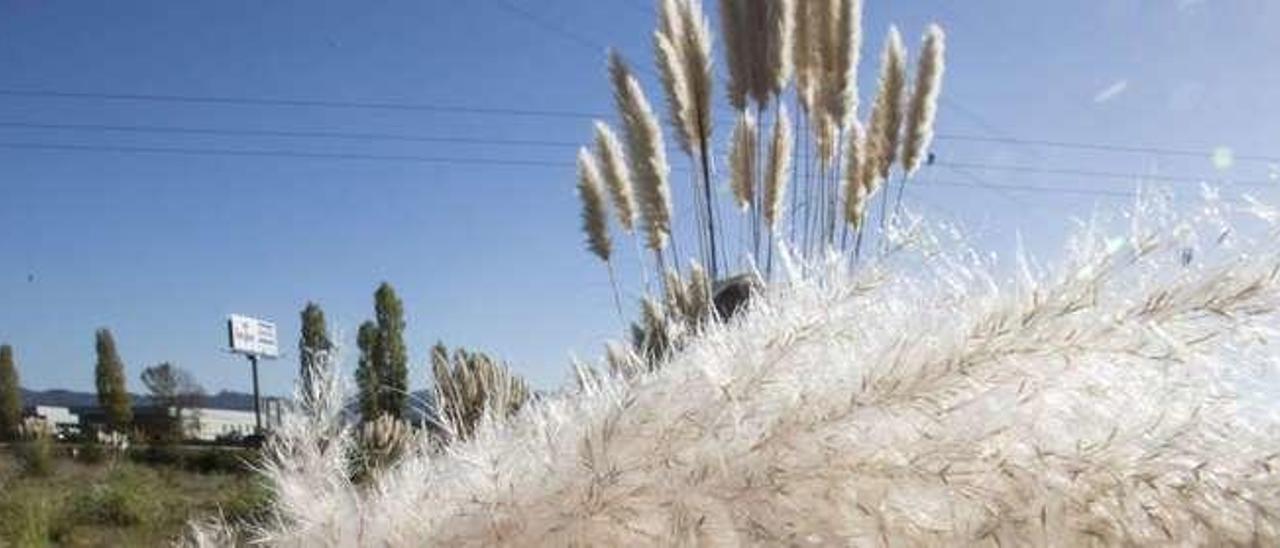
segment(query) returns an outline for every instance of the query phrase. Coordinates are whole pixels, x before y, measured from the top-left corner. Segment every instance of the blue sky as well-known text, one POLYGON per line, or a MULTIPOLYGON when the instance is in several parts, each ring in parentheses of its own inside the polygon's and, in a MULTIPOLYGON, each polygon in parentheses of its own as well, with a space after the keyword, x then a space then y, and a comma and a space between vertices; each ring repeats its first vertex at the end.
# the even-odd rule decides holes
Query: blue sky
MULTIPOLYGON (((562 381, 571 354, 591 358, 618 329, 607 278, 580 244, 571 145, 590 137, 589 113, 611 113, 602 46, 615 45, 639 65, 650 65, 651 8, 644 0, 306 1, 227 0, 217 2, 0 0, 0 281, 0 340, 14 345, 24 386, 90 389, 95 327, 114 330, 134 391, 141 368, 167 360, 189 369, 210 389, 249 389, 245 360, 223 353, 225 314, 236 312, 277 320, 288 355, 262 367, 265 391, 287 392, 295 374, 298 312, 307 300, 319 301, 351 350, 357 324, 372 315, 372 291, 381 280, 392 282, 406 304, 414 389, 427 387, 426 348, 437 340, 491 350, 543 387, 562 381), (556 116, 31 96, 17 91, 393 103, 572 113, 556 116), (55 129, 49 125, 154 126, 250 131, 375 133, 477 139, 482 144, 55 129), (31 145, 234 150, 501 160, 495 165, 328 158, 56 150, 31 145), (498 145, 495 140, 539 141, 534 145, 498 145)), ((1280 4, 1266 0, 1111 0, 1060 2, 932 2, 867 2, 861 84, 870 88, 884 31, 896 22, 912 47, 927 21, 937 20, 948 29, 949 65, 938 129, 943 136, 1011 138, 1180 149, 1198 154, 1124 153, 941 138, 934 147, 941 162, 971 166, 928 168, 907 202, 935 217, 957 220, 994 251, 1008 252, 1019 233, 1034 251, 1051 252, 1071 218, 1124 201, 1088 192, 1130 192, 1138 179, 1008 171, 999 166, 1188 178, 1164 183, 1182 196, 1194 197, 1199 179, 1275 200, 1280 167, 1263 157, 1280 157, 1280 4), (945 186, 956 183, 1070 188, 1084 193, 945 186), (1214 149, 1236 161, 1214 166, 1214 149)), ((636 275, 623 264, 622 280, 634 297, 636 275)))

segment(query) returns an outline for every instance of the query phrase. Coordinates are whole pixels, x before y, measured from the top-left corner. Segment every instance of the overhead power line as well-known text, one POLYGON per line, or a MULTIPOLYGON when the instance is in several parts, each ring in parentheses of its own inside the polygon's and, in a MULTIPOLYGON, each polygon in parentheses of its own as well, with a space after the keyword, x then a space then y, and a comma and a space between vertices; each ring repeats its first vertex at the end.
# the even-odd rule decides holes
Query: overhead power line
POLYGON ((189 135, 307 138, 435 143, 546 147, 580 147, 582 143, 549 140, 459 137, 370 132, 268 130, 125 124, 76 124, 0 121, 0 128, 23 129, 84 131, 136 133, 178 134, 189 135))
MULTIPOLYGON (((941 140, 959 141, 1039 147, 1126 153, 1181 157, 1202 158, 1210 157, 1213 151, 1144 146, 1091 143, 1006 137, 964 135, 959 134, 938 134, 935 139, 941 140)), ((1280 156, 1250 155, 1233 155, 1233 159, 1237 161, 1280 163, 1280 156)))
MULTIPOLYGON (((471 137, 436 136, 392 133, 368 132, 270 130, 126 124, 83 124, 0 121, 0 128, 196 135, 273 137, 280 138, 317 138, 351 140, 531 147, 572 148, 583 144, 568 141, 471 137)), ((435 158, 430 156, 337 153, 283 150, 168 148, 87 145, 47 143, 10 143, 10 149, 92 150, 96 147, 108 149, 102 151, 175 153, 204 154, 208 151, 218 154, 241 156, 280 156, 323 159, 381 159, 410 161, 414 158, 435 158)), ((1059 176, 1070 176, 1111 179, 1195 183, 1210 181, 1214 178, 1088 170, 1071 168, 1053 168, 1025 165, 1002 165, 946 160, 940 160, 937 165, 957 170, 971 180, 977 177, 969 170, 979 170, 1059 176)), ((1223 179, 1230 183, 1244 186, 1277 187, 1280 183, 1273 181, 1223 179)), ((508 160, 477 159, 476 163, 500 163, 508 160)), ((988 140, 994 138, 973 138, 988 140)))
MULTIPOLYGON (((573 162, 467 157, 411 155, 394 155, 314 152, 285 149, 236 149, 94 145, 40 143, 25 142, 0 142, 0 149, 35 150, 61 152, 148 154, 224 157, 242 157, 390 162, 521 167, 538 167, 564 169, 571 169, 576 166, 573 162)), ((1008 191, 1112 197, 1132 197, 1136 193, 1119 190, 980 182, 938 181, 910 182, 916 188, 934 186, 976 188, 994 191, 1008 191)), ((673 170, 684 171, 680 167, 673 170)))
MULTIPOLYGON (((379 101, 353 101, 162 94, 79 92, 73 91, 0 89, 0 97, 9 97, 76 100, 91 100, 270 107, 281 107, 415 111, 445 114, 526 117, 582 120, 610 118, 608 113, 577 110, 538 109, 379 101)), ((941 133, 935 138, 939 141, 968 142, 1129 154, 1140 154, 1172 157, 1205 158, 1212 154, 1209 149, 1204 150, 1129 144, 1079 142, 1075 141, 1005 136, 941 133)), ((1236 162, 1258 162, 1280 164, 1280 156, 1252 154, 1236 154, 1232 156, 1236 162)), ((433 137, 404 136, 396 137, 369 134, 369 137, 341 136, 341 138, 363 138, 393 140, 429 140, 433 137)), ((279 135, 303 137, 305 135, 279 135)), ((19 127, 14 123, 8 127, 19 127)), ((29 124, 33 127, 43 124, 29 124)))
MULTIPOLYGON (((1138 181, 1142 180, 1151 181, 1193 183, 1212 182, 1217 180, 1207 177, 1194 177, 1156 174, 1141 174, 1107 171, 1101 171, 1067 168, 1052 168, 1016 165, 1002 165, 947 161, 939 161, 936 165, 958 168, 1003 172, 1048 175, 1130 180, 1138 181)), ((1280 188, 1280 181, 1246 180, 1232 180, 1224 177, 1221 181, 1236 185, 1261 187, 1280 188)))
POLYGON ((576 111, 517 108, 502 108, 420 103, 289 99, 254 98, 223 96, 208 96, 161 94, 78 92, 51 90, 28 90, 0 89, 0 96, 34 98, 83 99, 198 104, 283 107, 308 107, 317 108, 416 111, 443 113, 579 119, 599 118, 601 114, 576 111))
POLYGON ((591 38, 546 19, 530 11, 503 0, 492 0, 492 4, 507 12, 527 21, 541 29, 558 35, 579 45, 602 54, 608 48, 601 43, 591 38))
POLYGON ((202 156, 262 157, 273 158, 386 161, 397 162, 475 165, 551 167, 564 167, 573 165, 563 162, 532 160, 460 157, 347 153, 314 152, 285 149, 234 149, 90 145, 18 142, 0 142, 0 148, 8 149, 83 152, 92 152, 202 156))

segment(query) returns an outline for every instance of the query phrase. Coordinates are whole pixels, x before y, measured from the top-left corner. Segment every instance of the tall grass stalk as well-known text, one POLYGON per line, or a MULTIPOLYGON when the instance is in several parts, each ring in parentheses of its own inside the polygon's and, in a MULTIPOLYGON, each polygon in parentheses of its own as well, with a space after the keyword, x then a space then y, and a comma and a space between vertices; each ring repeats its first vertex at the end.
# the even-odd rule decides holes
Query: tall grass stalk
POLYGON ((762 213, 768 233, 769 244, 768 249, 767 272, 770 277, 772 272, 773 240, 779 233, 779 225, 783 204, 792 172, 791 167, 793 139, 789 116, 784 105, 779 104, 776 111, 773 134, 771 138, 765 189, 764 204, 762 213))

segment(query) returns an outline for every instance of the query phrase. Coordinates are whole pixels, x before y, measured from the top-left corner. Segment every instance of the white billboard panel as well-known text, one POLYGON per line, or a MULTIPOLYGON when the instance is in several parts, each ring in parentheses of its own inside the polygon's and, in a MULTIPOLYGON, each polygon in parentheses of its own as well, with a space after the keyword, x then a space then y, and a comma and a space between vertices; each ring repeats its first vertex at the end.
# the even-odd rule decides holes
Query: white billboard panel
POLYGON ((252 355, 276 358, 279 354, 276 332, 276 326, 270 322, 240 315, 233 314, 228 317, 228 329, 231 351, 252 355))

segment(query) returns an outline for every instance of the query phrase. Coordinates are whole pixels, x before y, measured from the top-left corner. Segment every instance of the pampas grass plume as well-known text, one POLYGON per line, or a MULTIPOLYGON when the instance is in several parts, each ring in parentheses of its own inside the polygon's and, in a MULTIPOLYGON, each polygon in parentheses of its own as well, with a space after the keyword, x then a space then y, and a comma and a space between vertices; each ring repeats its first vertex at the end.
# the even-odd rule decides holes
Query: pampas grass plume
POLYGON ((763 215, 770 229, 776 230, 784 198, 791 174, 791 165, 793 138, 791 126, 785 105, 779 105, 772 136, 766 178, 763 215))
POLYGON ((626 162, 626 156, 622 149, 622 145, 615 133, 605 122, 597 120, 594 124, 596 153, 602 176, 613 202, 619 223, 625 232, 629 233, 633 232, 636 218, 635 199, 631 178, 631 174, 626 162))
POLYGON ((933 138, 933 129, 945 65, 945 33, 937 24, 931 24, 926 31, 918 64, 916 78, 909 103, 902 162, 903 168, 908 176, 918 170, 925 156, 933 138))
POLYGON ((856 111, 858 94, 856 76, 861 39, 861 18, 862 6, 860 0, 829 0, 828 3, 834 11, 828 20, 822 22, 827 33, 824 37, 825 77, 823 86, 826 103, 826 108, 838 127, 843 128, 856 111))
POLYGON ((587 249, 605 262, 609 261, 611 253, 611 240, 608 232, 607 219, 607 211, 598 169, 594 159, 588 150, 583 146, 578 153, 578 192, 582 202, 582 217, 583 229, 587 237, 587 249))
POLYGON ((702 144, 708 139, 712 130, 711 105, 712 73, 712 41, 708 21, 702 12, 701 0, 682 0, 680 13, 683 33, 681 51, 689 100, 686 116, 691 126, 691 140, 702 144))
POLYGON ((686 320, 691 327, 699 328, 709 319, 712 307, 711 282, 705 270, 698 262, 694 261, 690 267, 688 285, 685 291, 687 307, 685 311, 686 320))
POLYGON ((698 137, 696 122, 691 115, 694 110, 685 57, 684 43, 686 31, 682 14, 684 0, 662 0, 659 7, 658 28, 654 33, 655 56, 659 71, 660 80, 665 93, 668 115, 668 122, 675 131, 676 140, 681 150, 687 154, 691 154, 698 137))
POLYGON ((861 125, 855 121, 850 124, 845 151, 843 175, 845 203, 844 214, 846 223, 856 229, 861 227, 867 198, 871 189, 864 185, 866 156, 863 131, 861 125))
POLYGON ((879 118, 872 121, 875 138, 873 150, 875 157, 877 176, 882 180, 888 177, 889 171, 896 159, 901 141, 901 134, 904 115, 904 98, 906 89, 905 48, 896 26, 891 26, 887 36, 882 57, 880 84, 874 109, 879 118))
POLYGON ((677 144, 684 153, 691 154, 693 144, 696 139, 696 130, 689 116, 691 99, 688 94, 688 87, 680 52, 670 37, 655 31, 655 55, 659 69, 660 80, 664 90, 667 101, 668 122, 675 132, 677 144))
POLYGON ((749 111, 743 110, 739 115, 732 136, 729 161, 730 165, 730 187, 739 208, 745 210, 754 202, 754 186, 756 166, 756 140, 757 132, 755 119, 749 111))
POLYGON ((666 314, 662 305, 651 297, 646 296, 641 302, 641 328, 639 332, 643 338, 638 342, 646 362, 651 366, 665 360, 670 350, 670 343, 671 339, 666 314))
POLYGON ((726 91, 731 107, 740 112, 746 108, 748 94, 751 90, 751 59, 750 54, 752 40, 747 27, 747 2, 740 0, 719 0, 721 31, 725 45, 725 55, 729 73, 726 91))
POLYGON ((665 153, 665 145, 660 126, 640 85, 621 56, 615 50, 609 53, 609 70, 615 100, 622 119, 627 148, 627 157, 629 161, 647 237, 647 245, 656 252, 665 248, 671 233, 671 197, 668 179, 670 170, 665 153))
POLYGON ((689 308, 688 297, 685 285, 678 272, 674 269, 668 268, 665 274, 665 306, 668 313, 677 317, 689 308))
POLYGON ((792 56, 792 68, 796 82, 796 92, 798 101, 803 112, 807 115, 812 114, 816 84, 815 63, 817 30, 814 28, 811 13, 814 9, 815 2, 804 0, 791 0, 793 26, 791 52, 792 56))
POLYGON ((771 92, 774 96, 781 95, 792 76, 794 68, 793 37, 795 22, 795 0, 769 0, 767 6, 768 31, 766 42, 768 57, 771 92))

